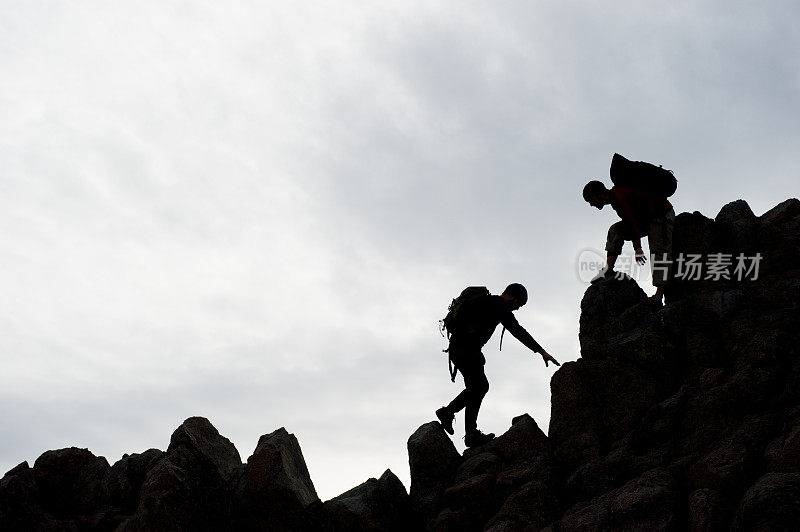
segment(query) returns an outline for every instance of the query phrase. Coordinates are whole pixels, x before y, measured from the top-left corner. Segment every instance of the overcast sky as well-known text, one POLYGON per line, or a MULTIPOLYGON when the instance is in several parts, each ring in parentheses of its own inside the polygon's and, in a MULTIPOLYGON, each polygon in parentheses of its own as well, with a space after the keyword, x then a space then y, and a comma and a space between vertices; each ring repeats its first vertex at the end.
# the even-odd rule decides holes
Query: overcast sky
MULTIPOLYGON (((450 382, 438 324, 450 300, 467 285, 485 285, 498 294, 509 282, 525 283, 532 298, 516 317, 561 362, 578 359, 578 309, 585 287, 576 274, 576 257, 585 248, 602 249, 614 212, 591 209, 579 195, 587 179, 606 179, 613 152, 673 168, 679 181, 675 211, 699 211, 713 218, 724 204, 743 197, 758 216, 799 191, 800 4, 794 1, 436 2, 51 2, 6 0, 0 8, 0 474, 51 449, 83 446, 115 463, 123 454, 168 447, 170 433, 189 416, 204 416, 248 458, 260 437, 283 426, 298 437, 319 495, 324 501, 390 468, 409 486, 406 439, 462 388, 450 382)), ((547 431, 552 368, 509 336, 498 353, 499 330, 484 350, 491 387, 478 421, 482 430, 503 433, 515 416, 527 412, 547 431)), ((457 416, 455 442, 463 450, 463 416, 457 416)))

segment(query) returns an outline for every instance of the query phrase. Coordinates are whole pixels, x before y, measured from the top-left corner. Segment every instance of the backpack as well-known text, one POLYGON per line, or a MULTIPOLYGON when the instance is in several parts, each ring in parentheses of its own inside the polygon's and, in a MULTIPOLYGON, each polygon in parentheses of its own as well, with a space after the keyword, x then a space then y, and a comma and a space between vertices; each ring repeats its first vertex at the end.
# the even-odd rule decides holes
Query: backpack
POLYGON ((466 324, 459 321, 460 312, 466 302, 476 299, 480 297, 490 295, 489 290, 485 287, 472 286, 464 289, 459 296, 452 300, 450 304, 446 316, 440 322, 440 331, 444 337, 446 330, 446 337, 449 339, 452 333, 465 326, 466 324))
MULTIPOLYGON (((491 295, 489 291, 486 287, 471 286, 464 289, 458 297, 454 298, 448 307, 448 311, 446 315, 440 322, 440 330, 441 334, 449 339, 451 334, 459 330, 463 330, 468 324, 463 321, 463 309, 466 303, 473 301, 481 297, 491 295)), ((454 365, 448 348, 442 351, 448 353, 448 362, 451 380, 455 382, 457 371, 454 365)))
POLYGON ((616 152, 613 156, 610 171, 611 180, 615 185, 647 190, 657 196, 666 198, 674 194, 677 188, 677 180, 671 170, 642 161, 631 161, 616 152))

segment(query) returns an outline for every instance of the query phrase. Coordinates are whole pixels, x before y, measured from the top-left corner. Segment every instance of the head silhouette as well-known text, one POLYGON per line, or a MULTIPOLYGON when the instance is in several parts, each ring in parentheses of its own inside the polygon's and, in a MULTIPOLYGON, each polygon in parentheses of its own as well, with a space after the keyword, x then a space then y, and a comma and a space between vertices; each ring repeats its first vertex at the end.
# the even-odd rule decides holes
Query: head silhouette
POLYGON ((601 181, 594 180, 587 183, 583 189, 583 197, 586 201, 590 201, 592 197, 609 192, 605 186, 601 181))
POLYGON ((600 209, 606 204, 608 203, 608 195, 609 191, 602 182, 594 180, 586 184, 583 190, 583 197, 590 205, 600 209))
POLYGON ((516 309, 526 304, 528 297, 527 291, 524 286, 518 283, 512 283, 506 287, 502 295, 507 296, 506 298, 516 309))

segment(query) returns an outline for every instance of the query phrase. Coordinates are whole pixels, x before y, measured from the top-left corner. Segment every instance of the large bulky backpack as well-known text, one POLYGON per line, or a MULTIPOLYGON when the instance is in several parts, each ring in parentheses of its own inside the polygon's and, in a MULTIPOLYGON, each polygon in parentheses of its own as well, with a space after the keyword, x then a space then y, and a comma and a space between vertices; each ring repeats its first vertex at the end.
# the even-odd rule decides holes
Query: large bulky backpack
MULTIPOLYGON (((455 332, 464 330, 469 324, 465 323, 463 310, 466 303, 473 301, 481 297, 491 295, 489 290, 485 287, 472 286, 464 289, 459 296, 452 300, 450 304, 446 316, 440 322, 440 332, 448 338, 455 332)), ((451 379, 454 383, 457 372, 457 370, 453 364, 452 359, 449 353, 449 348, 443 351, 448 353, 448 362, 451 379)))
POLYGON ((452 300, 450 304, 446 316, 440 322, 440 331, 449 338, 452 333, 464 328, 466 324, 458 318, 462 316, 461 311, 466 303, 480 297, 490 295, 489 291, 486 287, 472 286, 464 289, 459 296, 452 300))
POLYGON ((611 180, 615 185, 647 190, 660 197, 666 198, 674 194, 677 188, 677 181, 672 171, 643 161, 631 161, 616 152, 613 156, 610 171, 611 180))

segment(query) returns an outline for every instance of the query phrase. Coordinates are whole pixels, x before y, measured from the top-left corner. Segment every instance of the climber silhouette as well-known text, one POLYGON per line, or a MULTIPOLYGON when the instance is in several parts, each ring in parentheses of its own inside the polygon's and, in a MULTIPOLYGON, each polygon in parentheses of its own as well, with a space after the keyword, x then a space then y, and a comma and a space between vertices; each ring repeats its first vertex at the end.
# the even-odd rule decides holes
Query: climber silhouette
MULTIPOLYGON (((507 287, 500 296, 492 295, 485 289, 478 289, 479 293, 466 299, 469 289, 454 301, 444 322, 450 336, 448 351, 451 362, 463 376, 465 387, 448 405, 438 409, 436 415, 445 431, 454 435, 453 423, 455 414, 465 408, 465 443, 468 448, 481 445, 494 438, 494 433, 485 434, 477 429, 477 418, 482 401, 490 387, 484 371, 485 358, 481 350, 491 337, 499 323, 528 348, 541 355, 546 365, 550 362, 560 365, 517 321, 512 312, 526 304, 528 297, 525 287, 515 282, 507 287)), ((455 370, 451 378, 455 380, 455 370)))
POLYGON ((603 183, 595 180, 586 184, 583 190, 583 198, 592 206, 600 209, 610 204, 622 220, 611 225, 608 231, 606 244, 607 260, 606 266, 591 282, 598 282, 613 276, 616 262, 626 240, 630 240, 634 246, 636 262, 643 266, 647 261, 641 245, 642 236, 647 236, 650 249, 653 284, 657 291, 650 299, 655 303, 661 303, 669 279, 672 254, 672 236, 675 217, 674 209, 667 197, 674 193, 677 183, 671 171, 644 162, 630 161, 615 153, 611 167, 611 177, 615 184, 610 190, 603 183))

